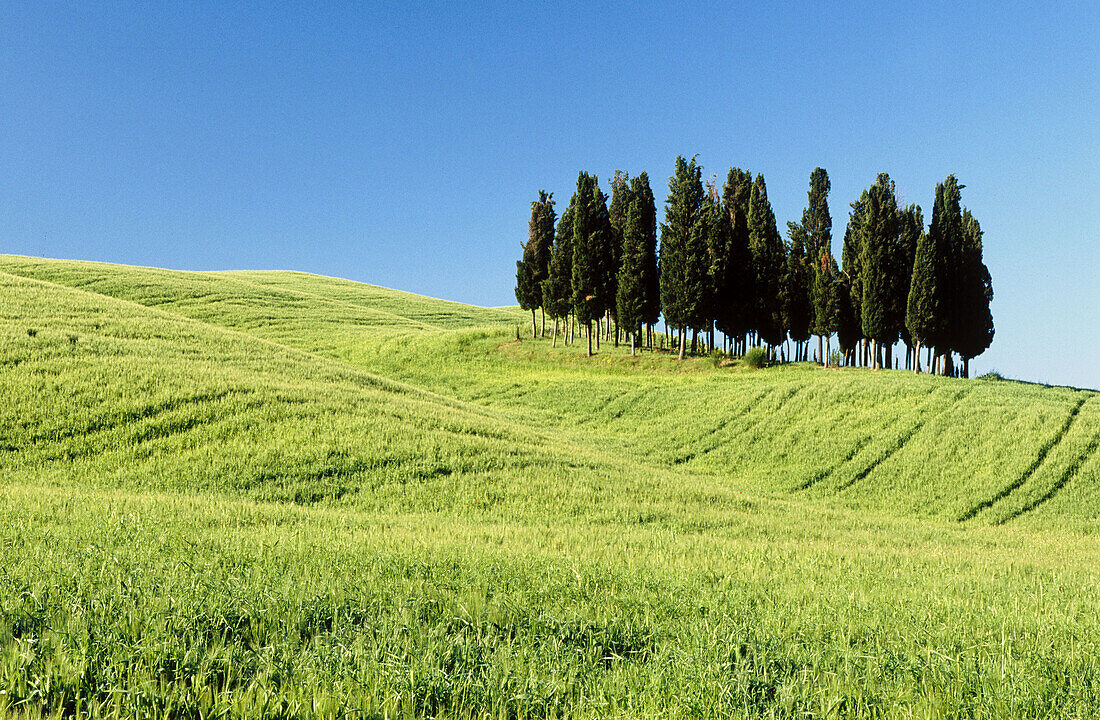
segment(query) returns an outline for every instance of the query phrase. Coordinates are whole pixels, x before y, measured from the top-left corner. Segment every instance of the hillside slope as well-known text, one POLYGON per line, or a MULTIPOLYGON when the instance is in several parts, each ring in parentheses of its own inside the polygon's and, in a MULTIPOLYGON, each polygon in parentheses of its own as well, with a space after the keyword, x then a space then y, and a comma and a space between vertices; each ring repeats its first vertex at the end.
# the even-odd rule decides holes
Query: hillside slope
POLYGON ((1100 396, 1075 389, 793 365, 752 371, 610 347, 587 359, 581 347, 524 339, 530 316, 517 310, 476 308, 337 279, 287 272, 194 273, 0 255, 0 715, 87 717, 1096 717, 1100 700, 1100 396))
MULTIPOLYGON (((573 455, 593 440, 611 458, 651 468, 727 479, 739 488, 824 499, 877 512, 998 523, 1056 512, 1079 527, 1091 527, 1100 510, 1091 500, 1098 482, 1096 445, 1100 429, 1100 400, 1093 392, 986 381, 960 381, 898 372, 826 371, 801 365, 748 375, 691 363, 689 373, 665 358, 641 368, 610 347, 588 363, 563 348, 552 350, 543 342, 504 346, 525 314, 466 306, 332 278, 281 272, 194 273, 4 256, 0 271, 109 298, 128 301, 220 329, 227 329, 338 362, 343 373, 354 368, 493 413, 493 419, 528 433, 508 451, 523 456, 548 427, 573 455)), ((343 448, 351 468, 372 468, 375 461, 343 448)), ((334 483, 350 472, 333 465, 325 471, 334 483)), ((286 373, 295 378, 312 365, 304 360, 286 373)), ((424 419, 413 416, 403 432, 415 433, 424 419)), ((136 317, 125 324, 142 328, 136 317)), ((38 306, 57 306, 50 298, 38 306)), ((216 352, 207 362, 221 363, 216 352)))

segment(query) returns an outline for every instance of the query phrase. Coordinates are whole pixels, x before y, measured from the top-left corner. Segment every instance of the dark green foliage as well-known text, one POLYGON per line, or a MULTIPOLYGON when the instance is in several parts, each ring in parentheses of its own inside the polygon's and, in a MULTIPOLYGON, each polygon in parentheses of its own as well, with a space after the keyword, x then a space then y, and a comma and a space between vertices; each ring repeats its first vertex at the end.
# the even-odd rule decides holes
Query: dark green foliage
POLYGON ((955 301, 957 305, 952 315, 956 323, 953 348, 967 361, 985 351, 991 343, 994 335, 994 326, 990 308, 993 292, 991 278, 982 257, 982 231, 978 222, 971 214, 969 210, 964 208, 962 214, 962 243, 956 255, 956 282, 955 301))
POLYGON ((617 316, 617 285, 622 254, 625 217, 632 199, 632 193, 629 174, 616 170, 611 182, 612 194, 608 209, 609 224, 611 229, 604 255, 604 261, 607 268, 604 286, 605 307, 610 310, 616 322, 621 322, 617 316))
POLYGON ((909 206, 899 211, 899 242, 901 278, 901 297, 899 301, 902 315, 900 332, 902 340, 911 345, 912 341, 905 319, 909 292, 912 284, 912 276, 917 246, 924 231, 923 215, 920 207, 911 203, 909 206))
POLYGON ((636 344, 638 329, 645 319, 645 296, 647 249, 647 238, 645 233, 641 198, 632 195, 621 219, 623 243, 617 288, 617 321, 626 331, 635 335, 636 344))
POLYGON ((918 240, 909 295, 907 301, 906 324, 912 337, 922 345, 935 347, 943 353, 951 347, 951 323, 948 316, 953 309, 950 267, 955 247, 961 244, 961 220, 960 189, 953 175, 937 185, 932 217, 928 233, 918 240))
POLYGON ((865 195, 860 232, 862 237, 860 263, 862 279, 861 327, 863 335, 880 343, 891 344, 897 341, 903 316, 902 298, 904 294, 902 283, 904 271, 901 267, 903 256, 898 245, 899 233, 898 213, 894 184, 887 174, 881 173, 865 195))
POLYGON ((523 245, 522 260, 517 262, 517 276, 516 297, 521 307, 527 311, 543 306, 542 283, 546 278, 551 254, 556 220, 552 195, 540 189, 538 200, 531 202, 531 217, 529 223, 528 241, 523 245))
POLYGON ((572 307, 572 249, 573 227, 573 209, 576 199, 575 195, 562 215, 559 222, 548 271, 548 277, 543 283, 542 289, 544 301, 544 311, 553 318, 563 319, 568 316, 572 307))
POLYGON ((644 247, 644 258, 642 266, 642 278, 643 296, 641 321, 650 325, 657 324, 661 312, 659 267, 658 261, 657 226, 655 200, 649 181, 647 173, 643 171, 638 176, 631 179, 631 190, 633 201, 639 211, 639 225, 644 247))
POLYGON ((671 327, 701 327, 697 324, 705 298, 708 279, 706 256, 706 240, 705 229, 701 222, 701 210, 704 200, 701 170, 694 158, 689 162, 679 155, 676 160, 675 173, 669 180, 669 194, 666 201, 665 222, 661 224, 660 273, 661 300, 666 320, 671 327))
POLYGON ((807 207, 803 213, 801 225, 805 233, 808 263, 810 270, 810 286, 809 291, 812 308, 811 333, 827 337, 835 331, 837 319, 836 285, 837 279, 837 266, 832 251, 832 222, 827 200, 831 185, 827 172, 819 167, 811 172, 807 207))
POLYGON ((749 243, 754 273, 754 287, 757 307, 756 328, 762 339, 772 345, 781 344, 787 335, 783 321, 783 280, 786 270, 785 248, 778 231, 775 216, 767 197, 766 183, 762 174, 757 174, 751 189, 748 220, 749 243))
POLYGON ((784 317, 791 339, 797 342, 805 342, 810 336, 814 310, 810 295, 812 270, 807 261, 805 243, 808 236, 803 226, 797 223, 789 222, 788 229, 790 244, 784 290, 784 317))
POLYGON ((851 287, 847 277, 841 276, 840 281, 836 284, 837 302, 837 332, 838 340, 841 350, 847 353, 855 350, 862 337, 860 325, 855 313, 855 306, 851 298, 851 287))
POLYGON ((722 231, 728 233, 720 283, 716 286, 715 317, 719 330, 730 336, 740 336, 749 332, 754 325, 755 295, 753 289, 754 274, 752 268, 752 257, 749 248, 748 214, 752 183, 752 173, 731 167, 722 194, 722 231))
POLYGON ((597 177, 582 171, 578 179, 573 219, 572 295, 574 309, 579 323, 588 323, 601 317, 608 306, 606 274, 610 271, 608 253, 612 232, 607 212, 606 197, 599 188, 597 177))
POLYGON ((862 234, 863 216, 867 193, 864 191, 859 199, 851 204, 851 210, 842 248, 842 269, 847 282, 849 310, 841 309, 840 312, 849 312, 854 321, 862 339, 862 328, 861 315, 863 291, 862 254, 862 234))
POLYGON ((710 330, 713 324, 714 312, 714 277, 716 270, 715 256, 718 245, 722 244, 721 232, 721 207, 716 195, 709 194, 704 197, 689 237, 689 256, 692 260, 692 267, 688 274, 689 294, 693 301, 688 326, 698 330, 710 330))
POLYGON ((541 305, 541 286, 535 282, 531 266, 522 260, 516 262, 516 282, 515 295, 521 308, 525 310, 533 310, 541 305))

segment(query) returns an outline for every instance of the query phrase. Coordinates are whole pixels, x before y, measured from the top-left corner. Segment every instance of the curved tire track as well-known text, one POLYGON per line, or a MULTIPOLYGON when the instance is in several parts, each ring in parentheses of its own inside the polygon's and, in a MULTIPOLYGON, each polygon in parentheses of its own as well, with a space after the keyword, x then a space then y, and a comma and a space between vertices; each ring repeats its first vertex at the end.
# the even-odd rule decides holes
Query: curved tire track
MULTIPOLYGON (((1024 484, 1044 462, 1049 452, 1060 443, 1073 424, 1081 409, 1088 397, 1079 400, 1072 409, 1058 432, 1040 448, 1035 460, 1028 466, 1020 476, 989 498, 975 505, 959 516, 958 522, 965 522, 972 519, 980 513, 1009 496, 1024 484)), ((1002 524, 1016 515, 1014 515, 995 524, 1002 524)), ((1046 498, 1036 503, 1036 506, 1050 498, 1046 498)), ((1067 476, 1062 483, 1068 482, 1067 476)))

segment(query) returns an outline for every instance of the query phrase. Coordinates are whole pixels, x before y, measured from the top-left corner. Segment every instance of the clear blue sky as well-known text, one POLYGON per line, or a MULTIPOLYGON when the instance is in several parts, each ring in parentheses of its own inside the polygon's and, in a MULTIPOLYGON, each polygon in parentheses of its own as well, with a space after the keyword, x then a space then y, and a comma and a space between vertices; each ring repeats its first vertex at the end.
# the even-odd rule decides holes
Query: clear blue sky
POLYGON ((242 3, 4 3, 0 8, 0 252, 194 269, 296 268, 486 305, 513 304, 514 266, 537 189, 551 190, 563 210, 581 168, 597 173, 605 187, 614 170, 648 171, 660 202, 676 155, 698 155, 707 176, 736 165, 764 173, 781 228, 802 212, 810 170, 821 165, 831 174, 835 248, 838 252, 850 201, 882 171, 890 172, 904 198, 930 211, 936 182, 954 172, 966 186, 962 197, 985 229, 985 254, 994 280, 996 339, 975 367, 1038 381, 1100 386, 1100 2, 1060 3, 808 3, 677 9, 601 3, 530 7, 525 3, 346 4, 242 3))

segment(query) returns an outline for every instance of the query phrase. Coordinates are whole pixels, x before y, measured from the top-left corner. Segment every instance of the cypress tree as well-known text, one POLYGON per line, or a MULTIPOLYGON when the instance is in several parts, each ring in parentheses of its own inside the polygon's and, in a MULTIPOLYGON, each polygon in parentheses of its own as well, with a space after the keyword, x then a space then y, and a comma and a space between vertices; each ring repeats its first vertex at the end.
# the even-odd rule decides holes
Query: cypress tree
MULTIPOLYGON (((807 235, 805 228, 800 223, 788 222, 788 232, 790 240, 785 277, 784 318, 791 338, 796 344, 796 350, 800 351, 801 345, 809 339, 813 312, 811 296, 811 269, 808 265, 805 246, 807 235)), ((796 352, 796 360, 801 359, 800 352, 796 352)))
POLYGON ((720 207, 716 193, 707 193, 703 198, 689 237, 689 255, 692 272, 689 273, 689 294, 692 304, 688 325, 695 331, 712 332, 714 307, 713 302, 716 246, 720 243, 720 207))
POLYGON ((752 183, 752 173, 732 167, 728 173, 722 196, 723 219, 728 233, 727 256, 725 263, 725 277, 722 294, 716 299, 716 318, 719 329, 728 336, 742 338, 755 327, 755 296, 753 288, 754 276, 749 241, 748 217, 752 183))
MULTIPOLYGON (((863 275, 861 266, 863 210, 866 199, 866 190, 859 199, 851 204, 849 219, 845 232, 842 249, 842 266, 847 288, 847 296, 848 308, 839 308, 838 312, 845 314, 854 322, 854 329, 857 334, 856 345, 863 339, 861 314, 863 291, 863 275)), ((858 351, 854 357, 858 362, 858 351)))
POLYGON ((535 323, 535 309, 543 307, 542 284, 547 277, 548 269, 554 236, 555 223, 556 219, 552 195, 540 189, 538 200, 531 202, 531 217, 529 223, 528 241, 523 245, 522 260, 517 262, 517 277, 516 296, 521 308, 532 311, 532 337, 537 336, 537 327, 535 323))
POLYGON ((932 219, 929 230, 918 239, 915 255, 909 295, 907 299, 906 326, 915 343, 915 352, 918 359, 913 366, 916 372, 920 372, 919 351, 921 345, 936 347, 938 351, 946 343, 945 322, 948 255, 948 222, 946 218, 950 214, 947 183, 939 183, 936 188, 932 219))
POLYGON ((982 231, 978 222, 971 214, 969 210, 964 208, 961 217, 961 244, 955 265, 957 276, 956 307, 953 314, 956 319, 955 347, 963 362, 963 377, 969 377, 969 360, 985 351, 991 344, 995 332, 990 306, 993 296, 991 277, 982 257, 982 231))
POLYGON ((597 177, 581 171, 576 192, 577 201, 574 209, 573 222, 572 292, 574 309, 578 322, 585 324, 589 346, 587 354, 592 355, 592 322, 602 317, 607 308, 605 303, 607 284, 604 274, 608 271, 607 253, 611 232, 606 203, 606 197, 599 188, 597 177))
POLYGON ((558 322, 567 319, 572 307, 572 259, 573 213, 576 195, 574 195, 569 205, 563 213, 558 223, 556 237, 553 245, 547 279, 542 282, 543 301, 545 310, 554 319, 553 344, 556 345, 558 322))
POLYGON ((920 207, 913 203, 899 212, 899 242, 900 254, 898 259, 900 284, 898 289, 900 294, 898 302, 900 336, 906 345, 907 369, 911 369, 913 361, 913 340, 906 321, 908 297, 912 283, 913 268, 915 263, 916 248, 924 231, 923 216, 920 207))
POLYGON ((644 247, 644 259, 642 265, 642 283, 643 292, 641 321, 651 328, 658 322, 661 312, 660 289, 660 274, 658 260, 657 227, 655 199, 649 181, 647 173, 643 171, 631 180, 632 199, 639 212, 639 225, 644 247))
POLYGON ((842 274, 835 285, 837 302, 837 333, 839 347, 848 365, 855 364, 856 353, 862 334, 855 312, 855 306, 851 298, 851 288, 848 278, 842 274))
POLYGON ((767 196, 766 184, 762 174, 756 174, 751 190, 748 219, 749 245, 754 273, 754 288, 756 295, 756 329, 762 339, 773 347, 782 343, 786 336, 786 330, 783 323, 783 295, 782 286, 786 263, 784 245, 779 235, 774 214, 767 196))
POLYGON ((666 201, 665 222, 661 223, 660 276, 661 301, 667 324, 681 330, 679 352, 680 359, 684 357, 686 329, 695 321, 706 283, 706 267, 704 259, 697 254, 701 243, 705 249, 705 240, 699 236, 698 223, 704 196, 700 168, 693 157, 689 163, 682 155, 675 160, 675 173, 669 180, 669 194, 666 201))
POLYGON ((951 174, 944 182, 937 185, 932 217, 927 235, 918 244, 906 314, 906 323, 910 332, 919 343, 935 347, 937 355, 942 358, 940 371, 946 373, 949 355, 956 346, 958 322, 955 316, 958 306, 956 277, 953 268, 958 264, 957 254, 963 243, 960 188, 955 177, 951 174))
POLYGON ((897 341, 902 313, 899 307, 901 293, 898 266, 899 249, 898 244, 899 231, 898 214, 894 184, 883 172, 865 194, 862 217, 860 266, 862 274, 861 328, 864 336, 872 341, 872 365, 879 370, 882 343, 890 346, 897 341))
POLYGON ((608 209, 609 224, 611 229, 608 246, 605 250, 606 277, 604 287, 605 305, 616 325, 616 342, 620 320, 617 316, 617 286, 623 248, 623 236, 626 212, 631 201, 630 175, 622 171, 616 171, 611 181, 612 193, 608 209))
POLYGON ((836 329, 837 319, 837 264, 832 251, 832 222, 827 200, 831 185, 827 172, 819 167, 813 170, 810 176, 807 208, 803 211, 802 222, 806 237, 807 255, 810 271, 810 295, 812 310, 811 332, 818 336, 818 355, 823 365, 828 366, 828 340, 836 329))
POLYGON ((647 240, 643 226, 642 199, 637 197, 632 197, 622 217, 623 246, 617 288, 617 313, 618 321, 630 335, 631 354, 634 355, 644 314, 647 250, 647 240))

